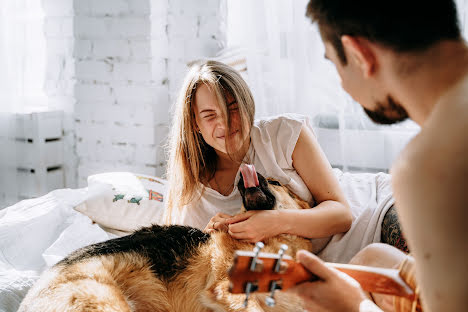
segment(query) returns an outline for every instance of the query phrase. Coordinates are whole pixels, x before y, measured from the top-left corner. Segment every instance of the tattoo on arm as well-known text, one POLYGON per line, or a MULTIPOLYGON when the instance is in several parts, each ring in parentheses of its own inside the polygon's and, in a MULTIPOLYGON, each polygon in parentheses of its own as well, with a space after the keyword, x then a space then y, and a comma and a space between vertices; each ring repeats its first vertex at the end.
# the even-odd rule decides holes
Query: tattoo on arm
POLYGON ((397 213, 394 205, 387 212, 382 223, 381 238, 381 242, 389 244, 409 254, 409 251, 406 240, 403 235, 397 213))

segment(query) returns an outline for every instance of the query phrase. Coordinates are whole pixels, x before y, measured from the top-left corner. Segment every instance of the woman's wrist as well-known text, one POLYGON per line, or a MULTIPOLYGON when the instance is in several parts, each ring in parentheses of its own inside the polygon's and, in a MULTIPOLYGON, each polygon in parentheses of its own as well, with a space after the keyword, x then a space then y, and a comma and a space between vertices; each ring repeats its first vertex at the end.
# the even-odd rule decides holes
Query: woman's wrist
POLYGON ((277 214, 275 225, 277 228, 279 233, 277 234, 292 234, 293 227, 292 224, 291 216, 290 211, 284 210, 276 210, 277 214))

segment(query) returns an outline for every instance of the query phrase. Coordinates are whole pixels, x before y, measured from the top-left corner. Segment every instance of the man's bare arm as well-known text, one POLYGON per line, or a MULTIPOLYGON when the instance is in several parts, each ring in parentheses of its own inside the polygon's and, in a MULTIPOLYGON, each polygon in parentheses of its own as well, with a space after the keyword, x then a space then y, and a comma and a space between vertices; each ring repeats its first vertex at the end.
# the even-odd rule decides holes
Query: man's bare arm
POLYGON ((468 244, 468 214, 467 203, 468 189, 467 184, 468 174, 468 148, 463 135, 452 129, 427 126, 402 154, 392 171, 394 194, 399 215, 411 251, 416 260, 416 272, 423 299, 423 305, 426 311, 465 311, 468 306, 468 278, 467 274, 468 244))

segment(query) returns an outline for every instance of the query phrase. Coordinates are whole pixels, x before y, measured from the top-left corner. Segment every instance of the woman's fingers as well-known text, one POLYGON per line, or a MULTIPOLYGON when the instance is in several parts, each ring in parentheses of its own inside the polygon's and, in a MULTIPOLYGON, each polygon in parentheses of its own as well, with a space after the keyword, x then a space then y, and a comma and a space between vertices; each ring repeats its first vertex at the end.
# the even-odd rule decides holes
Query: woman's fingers
POLYGON ((219 213, 215 215, 211 220, 215 222, 219 222, 225 224, 226 224, 228 219, 232 218, 234 216, 227 214, 223 213, 219 213))
POLYGON ((218 213, 214 216, 216 217, 224 219, 228 219, 234 216, 224 213, 218 213))
POLYGON ((232 232, 229 227, 228 233, 234 238, 238 240, 242 240, 248 242, 254 242, 254 238, 251 233, 247 232, 232 232))
POLYGON ((233 233, 249 232, 249 225, 244 222, 240 221, 238 223, 234 223, 234 224, 227 223, 230 233, 232 232, 233 233))
POLYGON ((225 219, 224 220, 216 221, 214 221, 213 225, 213 229, 216 230, 223 230, 227 231, 228 230, 228 226, 225 219))
POLYGON ((257 212, 253 211, 247 211, 247 212, 236 215, 228 219, 227 222, 228 224, 232 224, 247 220, 249 218, 254 214, 257 212))
POLYGON ((218 213, 213 217, 212 217, 205 228, 205 232, 209 233, 213 232, 210 230, 226 230, 227 232, 227 225, 226 220, 232 217, 233 216, 228 214, 222 213, 218 213))

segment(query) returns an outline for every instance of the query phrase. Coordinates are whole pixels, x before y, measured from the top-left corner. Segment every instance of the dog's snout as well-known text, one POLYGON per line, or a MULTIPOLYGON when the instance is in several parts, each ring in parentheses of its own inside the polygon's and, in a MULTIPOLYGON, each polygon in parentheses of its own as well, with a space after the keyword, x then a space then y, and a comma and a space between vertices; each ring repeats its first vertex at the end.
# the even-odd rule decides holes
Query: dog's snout
POLYGON ((276 200, 274 195, 271 192, 267 181, 261 174, 257 173, 258 185, 250 187, 245 186, 243 174, 241 174, 238 184, 238 188, 241 195, 244 207, 247 210, 270 210, 274 209, 276 200))
POLYGON ((266 196, 260 189, 255 187, 256 188, 250 188, 246 189, 244 197, 246 210, 264 210, 269 208, 268 202, 268 198, 266 196))

